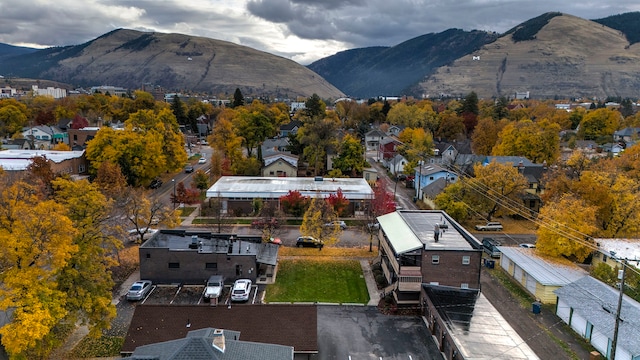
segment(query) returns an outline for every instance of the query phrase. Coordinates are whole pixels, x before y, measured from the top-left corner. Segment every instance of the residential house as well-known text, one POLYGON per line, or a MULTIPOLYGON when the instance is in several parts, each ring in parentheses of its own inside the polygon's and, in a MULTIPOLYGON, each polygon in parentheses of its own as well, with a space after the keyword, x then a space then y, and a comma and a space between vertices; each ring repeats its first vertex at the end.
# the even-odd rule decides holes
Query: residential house
POLYGON ((618 310, 619 299, 619 291, 590 276, 585 276, 554 291, 557 297, 556 314, 578 334, 587 341, 607 359, 615 358, 617 360, 635 360, 640 359, 640 313, 640 304, 624 294, 618 310), (617 330, 617 339, 615 355, 613 354, 612 345, 617 330), (619 309, 620 320, 616 328, 616 315, 619 309))
POLYGON ((167 360, 180 360, 184 359, 197 360, 282 360, 294 358, 293 347, 280 345, 240 341, 240 332, 228 330, 209 328, 189 331, 185 338, 167 341, 159 343, 140 346, 135 349, 129 359, 136 360, 162 359, 167 360))
POLYGON ((68 174, 72 176, 84 176, 88 175, 88 161, 85 156, 85 151, 64 151, 42 150, 28 150, 16 149, 14 150, 8 150, 0 151, 0 166, 6 171, 25 171, 32 162, 34 157, 43 157, 51 161, 51 167, 53 172, 57 174, 68 174))
POLYGON ((619 156, 624 150, 625 148, 623 144, 617 143, 607 143, 602 145, 601 144, 600 148, 602 151, 602 153, 615 157, 619 156))
POLYGON ((265 139, 261 146, 262 155, 264 159, 264 157, 278 153, 291 153, 286 150, 290 144, 290 141, 288 137, 279 137, 277 138, 269 139, 265 139))
POLYGON ((301 110, 306 109, 306 103, 304 102, 295 101, 290 103, 290 113, 293 114, 298 111, 301 110))
POLYGON ((548 304, 555 304, 557 299, 554 291, 570 283, 588 275, 588 273, 573 263, 565 263, 560 261, 554 262, 547 258, 543 258, 537 255, 535 249, 528 248, 499 246, 501 253, 500 266, 524 288, 529 293, 541 302, 548 304))
POLYGON ((199 136, 204 136, 204 137, 208 136, 211 132, 212 129, 211 122, 208 115, 203 114, 196 119, 197 132, 199 136))
POLYGON ((614 142, 622 142, 626 143, 635 142, 640 139, 640 128, 636 127, 628 127, 614 132, 613 137, 614 142))
POLYGON ((463 289, 479 289, 482 254, 482 246, 475 238, 447 214, 439 210, 399 210, 377 218, 381 229, 379 236, 381 262, 383 273, 389 285, 383 292, 393 294, 398 305, 419 304, 423 284, 439 285, 463 289))
POLYGON ((433 155, 429 159, 430 163, 439 165, 446 166, 454 165, 459 154, 472 154, 470 143, 469 141, 456 141, 451 143, 447 142, 438 141, 434 143, 433 155))
POLYGON ((277 153, 263 157, 264 165, 262 169, 262 175, 266 177, 296 177, 298 170, 298 156, 287 153, 277 153))
POLYGON ((289 122, 289 123, 281 125, 279 129, 279 136, 282 137, 288 137, 290 133, 291 134, 295 135, 300 128, 301 128, 303 124, 299 121, 297 120, 293 120, 289 122))
POLYGON ((415 168, 415 177, 416 191, 415 195, 416 199, 423 200, 424 188, 428 186, 439 179, 444 179, 447 184, 455 182, 458 180, 458 175, 435 164, 430 164, 422 165, 415 168))
POLYGON ((479 359, 493 359, 526 360, 539 359, 533 351, 482 293, 477 290, 455 288, 436 285, 423 284, 421 296, 424 321, 446 360, 479 359))
POLYGON ((389 135, 386 134, 386 133, 378 129, 373 129, 365 134, 365 139, 366 149, 369 150, 375 150, 379 148, 380 141, 389 135))
POLYGON ((396 175, 404 172, 405 170, 405 165, 408 164, 408 160, 402 155, 400 154, 396 154, 393 158, 387 159, 384 163, 384 164, 387 168, 391 174, 396 175))
POLYGON ((380 140, 378 151, 378 161, 384 162, 396 156, 401 147, 403 143, 395 137, 390 136, 380 140))
POLYGON ((592 265, 595 266, 601 263, 605 263, 614 269, 621 269, 618 259, 626 259, 628 265, 636 267, 640 270, 640 240, 636 239, 627 239, 611 238, 607 239, 603 238, 598 238, 594 239, 600 251, 594 251, 592 259, 592 265))
POLYGON ((16 97, 17 95, 17 90, 8 86, 3 87, 5 88, 0 88, 0 99, 3 98, 7 98, 16 97))
MULTIPOLYGON (((139 347, 177 340, 183 340, 188 337, 190 331, 203 331, 207 333, 211 328, 224 329, 225 341, 233 340, 242 342, 277 345, 293 349, 293 359, 298 360, 318 359, 318 333, 317 306, 298 304, 271 304, 249 305, 244 304, 236 306, 204 306, 200 305, 186 306, 164 305, 136 306, 133 316, 121 349, 121 354, 125 356, 142 352, 139 347)), ((225 356, 229 356, 245 344, 233 344, 226 348, 225 356)), ((270 359, 270 348, 260 347, 265 353, 257 359, 270 359)), ((182 359, 200 359, 191 357, 196 354, 187 353, 182 359)), ((177 350, 172 343, 169 348, 177 350)), ((195 333, 199 338, 203 333, 195 333)), ((226 357, 218 357, 218 359, 230 359, 226 357)), ((255 359, 249 357, 240 359, 255 359)))
POLYGON ((446 187, 449 183, 447 182, 446 178, 439 178, 427 185, 422 187, 422 201, 431 208, 435 209, 439 207, 435 204, 435 197, 440 194, 446 187))
POLYGON ((363 171, 363 177, 367 183, 368 183, 372 186, 377 182, 378 178, 378 173, 377 169, 371 167, 369 168, 364 168, 363 171))
POLYGON ((22 137, 33 141, 35 147, 39 149, 48 150, 58 143, 64 143, 69 144, 68 138, 68 134, 59 129, 57 126, 49 126, 39 125, 41 126, 25 127, 22 130, 22 137))
POLYGON ((399 125, 390 125, 387 131, 387 135, 392 136, 398 137, 401 132, 405 129, 405 126, 399 125))
POLYGON ((271 203, 280 209, 280 197, 287 195, 291 191, 299 191, 303 196, 325 198, 341 189, 349 204, 346 210, 346 214, 353 214, 366 208, 373 197, 373 190, 367 181, 362 178, 338 178, 306 177, 260 177, 238 176, 223 176, 206 191, 206 197, 220 199, 223 213, 248 214, 253 212, 253 200, 259 198, 265 203, 271 203))
POLYGON ((227 281, 232 282, 240 278, 244 278, 261 283, 272 283, 276 267, 279 245, 268 243, 261 243, 261 236, 242 236, 235 234, 216 234, 201 232, 191 232, 183 230, 160 230, 139 247, 140 271, 140 278, 150 280, 154 283, 167 284, 172 283, 195 284, 201 284, 212 275, 223 275, 227 281))
POLYGON ((29 139, 22 138, 20 139, 3 139, 1 145, 0 143, 0 148, 5 150, 9 149, 14 150, 31 150, 35 148, 29 139))

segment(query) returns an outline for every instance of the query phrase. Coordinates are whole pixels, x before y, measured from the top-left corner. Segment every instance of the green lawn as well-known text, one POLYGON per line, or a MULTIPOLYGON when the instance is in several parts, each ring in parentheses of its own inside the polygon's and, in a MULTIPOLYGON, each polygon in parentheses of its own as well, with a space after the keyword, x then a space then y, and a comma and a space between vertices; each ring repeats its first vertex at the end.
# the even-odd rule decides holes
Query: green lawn
POLYGON ((369 297, 361 266, 358 260, 283 260, 279 262, 276 284, 267 285, 265 300, 269 302, 317 302, 340 303, 368 303, 369 297))

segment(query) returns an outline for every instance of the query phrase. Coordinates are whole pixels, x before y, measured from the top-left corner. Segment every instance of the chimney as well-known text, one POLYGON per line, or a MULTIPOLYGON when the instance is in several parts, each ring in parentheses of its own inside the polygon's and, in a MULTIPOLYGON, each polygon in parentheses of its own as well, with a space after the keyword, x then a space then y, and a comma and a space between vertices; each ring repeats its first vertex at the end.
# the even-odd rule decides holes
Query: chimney
POLYGON ((213 333, 212 346, 223 353, 225 352, 225 340, 224 333, 222 329, 215 329, 213 333))

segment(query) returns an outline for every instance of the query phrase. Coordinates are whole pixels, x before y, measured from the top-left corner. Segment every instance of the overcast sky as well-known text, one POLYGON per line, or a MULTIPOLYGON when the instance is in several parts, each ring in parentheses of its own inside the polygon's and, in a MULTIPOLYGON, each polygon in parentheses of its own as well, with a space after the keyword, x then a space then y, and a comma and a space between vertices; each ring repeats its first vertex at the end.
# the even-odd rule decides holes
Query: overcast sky
POLYGON ((640 11, 640 1, 636 0, 534 0, 327 0, 18 0, 14 1, 0 0, 0 43, 33 47, 44 47, 82 44, 116 28, 186 34, 224 40, 285 57, 304 65, 343 50, 372 46, 392 46, 421 35, 440 32, 450 28, 473 29, 503 32, 524 21, 550 11, 557 11, 589 19, 596 19, 627 12, 640 11))

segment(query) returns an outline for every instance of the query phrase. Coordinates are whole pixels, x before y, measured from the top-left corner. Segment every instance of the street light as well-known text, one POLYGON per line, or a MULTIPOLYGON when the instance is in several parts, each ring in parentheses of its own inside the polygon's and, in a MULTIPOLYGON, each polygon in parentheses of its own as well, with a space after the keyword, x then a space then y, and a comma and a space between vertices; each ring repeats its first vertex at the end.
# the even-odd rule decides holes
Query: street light
POLYGON ((172 201, 173 205, 173 209, 175 210, 176 205, 176 190, 175 179, 172 179, 173 189, 173 197, 172 201))

